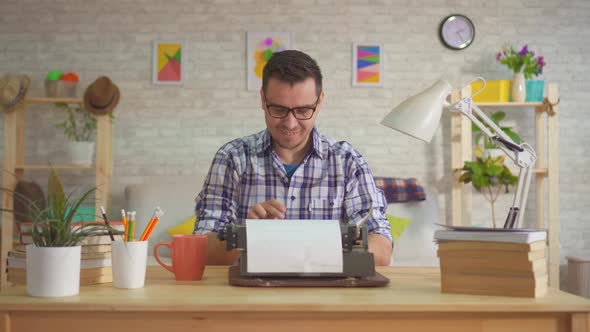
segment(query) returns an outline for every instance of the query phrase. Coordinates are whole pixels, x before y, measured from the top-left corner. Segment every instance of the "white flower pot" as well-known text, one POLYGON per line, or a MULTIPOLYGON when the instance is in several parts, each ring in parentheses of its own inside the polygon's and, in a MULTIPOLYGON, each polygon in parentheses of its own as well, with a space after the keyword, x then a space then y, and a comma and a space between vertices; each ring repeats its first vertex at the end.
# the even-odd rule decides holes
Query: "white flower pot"
POLYGON ((69 149, 70 159, 72 164, 84 166, 90 166, 93 164, 93 160, 95 148, 95 142, 70 142, 69 149))
POLYGON ((76 295, 79 293, 80 281, 81 246, 69 247, 39 247, 29 244, 26 248, 26 263, 27 293, 32 296, 39 297, 59 297, 76 295))

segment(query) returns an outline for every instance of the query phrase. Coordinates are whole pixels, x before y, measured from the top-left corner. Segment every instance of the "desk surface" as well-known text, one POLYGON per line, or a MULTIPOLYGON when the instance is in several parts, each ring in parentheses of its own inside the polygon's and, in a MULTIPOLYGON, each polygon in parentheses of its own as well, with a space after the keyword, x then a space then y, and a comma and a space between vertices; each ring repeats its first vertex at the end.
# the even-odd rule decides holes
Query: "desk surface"
POLYGON ((389 312, 489 312, 590 312, 590 300, 550 288, 546 295, 537 299, 447 294, 441 294, 438 268, 378 268, 379 272, 391 280, 389 286, 382 288, 249 288, 228 286, 227 267, 207 267, 202 281, 176 282, 172 274, 158 266, 149 266, 145 288, 132 290, 115 289, 111 284, 81 287, 79 295, 65 298, 35 298, 27 296, 24 286, 10 288, 0 295, 0 311, 85 311, 128 312, 134 311, 175 312, 310 312, 389 312))

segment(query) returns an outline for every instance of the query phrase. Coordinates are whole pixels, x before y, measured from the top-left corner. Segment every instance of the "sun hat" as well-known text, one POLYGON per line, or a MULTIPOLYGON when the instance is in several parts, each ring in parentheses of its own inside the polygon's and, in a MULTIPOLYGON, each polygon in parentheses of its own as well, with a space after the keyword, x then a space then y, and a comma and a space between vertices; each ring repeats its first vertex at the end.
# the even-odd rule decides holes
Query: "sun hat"
POLYGON ((0 111, 9 112, 16 110, 18 106, 23 104, 30 84, 30 78, 26 75, 21 75, 7 74, 0 77, 0 111))
POLYGON ((86 109, 95 114, 102 115, 109 113, 117 106, 120 98, 120 92, 118 87, 106 76, 98 77, 92 84, 90 84, 87 88, 84 94, 84 98, 83 98, 86 109))

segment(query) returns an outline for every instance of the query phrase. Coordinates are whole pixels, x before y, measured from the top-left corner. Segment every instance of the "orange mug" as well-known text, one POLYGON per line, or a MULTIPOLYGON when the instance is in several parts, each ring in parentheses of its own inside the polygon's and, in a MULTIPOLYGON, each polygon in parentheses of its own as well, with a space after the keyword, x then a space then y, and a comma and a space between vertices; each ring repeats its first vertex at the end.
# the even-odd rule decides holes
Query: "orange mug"
POLYGON ((177 281, 190 280, 201 280, 202 278, 206 263, 207 244, 208 240, 207 235, 172 235, 172 242, 160 242, 155 245, 154 250, 154 255, 157 262, 163 267, 173 273, 177 281), (172 266, 163 263, 158 256, 158 247, 165 246, 169 248, 171 252, 172 266))

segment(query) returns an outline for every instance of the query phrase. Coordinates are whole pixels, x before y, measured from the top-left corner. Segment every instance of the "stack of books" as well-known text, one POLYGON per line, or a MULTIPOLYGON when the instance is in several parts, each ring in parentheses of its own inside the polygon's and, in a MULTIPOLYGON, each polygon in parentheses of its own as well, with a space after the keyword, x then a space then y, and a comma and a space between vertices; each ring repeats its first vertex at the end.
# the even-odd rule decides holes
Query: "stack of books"
MULTIPOLYGON (((80 286, 112 282, 112 266, 111 255, 112 249, 110 235, 107 233, 85 238, 81 243, 81 265, 80 286)), ((14 249, 8 252, 7 267, 7 271, 8 281, 14 284, 26 284, 26 246, 32 243, 32 238, 30 234, 31 229, 31 225, 27 223, 20 223, 16 225, 19 236, 19 242, 15 244, 14 249)), ((111 227, 119 231, 124 230, 123 222, 110 222, 111 227)), ((80 225, 74 224, 73 228, 80 225)))
POLYGON ((533 230, 499 230, 475 228, 461 228, 463 229, 439 230, 435 232, 435 239, 438 244, 438 255, 440 260, 441 280, 441 289, 443 293, 448 293, 524 297, 537 297, 542 295, 546 292, 548 285, 548 278, 546 256, 546 232, 533 230))

